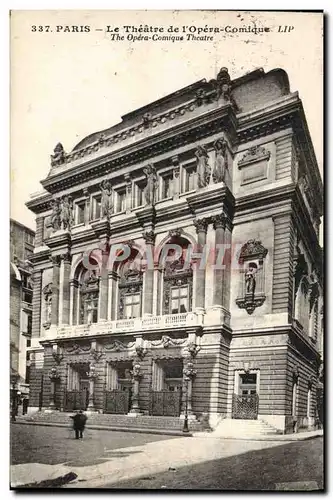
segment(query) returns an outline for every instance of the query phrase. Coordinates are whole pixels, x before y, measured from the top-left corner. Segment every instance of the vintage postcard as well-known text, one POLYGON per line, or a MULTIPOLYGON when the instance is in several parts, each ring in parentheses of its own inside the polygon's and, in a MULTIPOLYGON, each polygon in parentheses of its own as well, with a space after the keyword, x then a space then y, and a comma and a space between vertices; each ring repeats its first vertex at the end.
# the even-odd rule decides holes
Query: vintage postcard
POLYGON ((11 424, 11 488, 91 488, 168 490, 273 491, 324 490, 323 439, 324 358, 323 219, 323 12, 178 10, 32 11, 15 10, 10 12, 11 38, 10 398, 11 424))

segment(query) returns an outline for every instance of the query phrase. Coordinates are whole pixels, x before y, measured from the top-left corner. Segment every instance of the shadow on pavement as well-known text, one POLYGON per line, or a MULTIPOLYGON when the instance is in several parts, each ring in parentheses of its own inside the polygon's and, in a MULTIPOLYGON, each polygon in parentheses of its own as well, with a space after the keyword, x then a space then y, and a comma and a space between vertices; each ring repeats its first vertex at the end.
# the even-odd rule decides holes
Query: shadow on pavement
MULTIPOLYGON (((122 489, 173 489, 228 490, 275 491, 277 483, 298 482, 305 482, 314 481, 318 486, 317 490, 322 490, 324 482, 323 475, 323 438, 318 438, 314 440, 292 443, 259 450, 252 451, 226 458, 214 460, 199 464, 175 469, 170 467, 168 471, 157 474, 148 474, 140 478, 103 486, 103 488, 122 489)), ((227 446, 227 442, 223 441, 220 446, 227 446)))

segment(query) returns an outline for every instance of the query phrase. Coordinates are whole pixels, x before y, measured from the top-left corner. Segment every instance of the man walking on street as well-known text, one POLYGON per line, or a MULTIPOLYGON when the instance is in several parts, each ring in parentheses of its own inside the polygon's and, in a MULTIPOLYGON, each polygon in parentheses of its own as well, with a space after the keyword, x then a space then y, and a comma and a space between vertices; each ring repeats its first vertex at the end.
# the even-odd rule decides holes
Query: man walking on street
POLYGON ((83 412, 81 409, 80 411, 73 416, 69 417, 73 419, 73 428, 75 432, 75 439, 83 438, 83 433, 87 419, 87 417, 83 412))

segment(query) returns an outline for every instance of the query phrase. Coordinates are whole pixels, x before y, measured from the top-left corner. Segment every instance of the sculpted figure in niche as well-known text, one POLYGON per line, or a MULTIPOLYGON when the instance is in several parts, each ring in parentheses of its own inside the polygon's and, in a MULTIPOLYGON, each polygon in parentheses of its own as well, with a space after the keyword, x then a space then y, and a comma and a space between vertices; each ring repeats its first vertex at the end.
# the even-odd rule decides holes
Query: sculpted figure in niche
POLYGON ((113 208, 112 201, 112 190, 110 181, 106 180, 104 180, 101 184, 100 186, 101 190, 101 217, 104 218, 104 217, 108 218, 111 216, 113 208))
POLYGON ((225 180, 226 171, 228 170, 228 166, 227 145, 225 139, 219 139, 214 143, 215 153, 216 151, 214 170, 212 176, 214 183, 224 182, 225 180))
POLYGON ((156 196, 157 178, 155 169, 153 165, 148 165, 147 167, 143 169, 144 173, 145 174, 147 179, 147 183, 145 189, 145 200, 147 205, 154 205, 156 201, 156 196))
POLYGON ((65 229, 70 229, 72 225, 73 221, 73 205, 72 201, 71 196, 67 195, 63 197, 61 209, 61 221, 62 227, 65 231, 65 229))
POLYGON ((59 164, 64 163, 65 159, 65 151, 62 144, 60 143, 59 143, 55 146, 54 150, 54 154, 52 155, 51 156, 51 163, 54 164, 59 164))
POLYGON ((253 295, 255 293, 256 281, 255 275, 257 270, 257 268, 256 264, 252 263, 250 263, 248 268, 246 271, 245 276, 246 292, 247 294, 251 294, 253 295))
POLYGON ((60 200, 56 199, 51 202, 52 210, 51 218, 50 219, 51 225, 54 231, 56 231, 60 229, 61 223, 61 211, 60 200))
POLYGON ((211 171, 209 166, 208 163, 208 155, 206 149, 202 146, 198 146, 197 151, 196 149, 195 155, 197 159, 197 166, 198 184, 198 188, 202 188, 208 185, 209 183, 211 171))

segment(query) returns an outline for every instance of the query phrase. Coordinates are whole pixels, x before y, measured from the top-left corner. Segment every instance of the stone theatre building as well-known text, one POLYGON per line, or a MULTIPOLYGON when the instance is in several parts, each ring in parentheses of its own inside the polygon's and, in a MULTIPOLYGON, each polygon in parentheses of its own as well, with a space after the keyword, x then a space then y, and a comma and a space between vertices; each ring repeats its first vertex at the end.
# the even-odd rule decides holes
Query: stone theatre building
POLYGON ((299 94, 290 92, 287 74, 279 68, 265 73, 261 68, 231 81, 227 68, 221 68, 215 80, 202 80, 125 115, 117 125, 86 137, 68 153, 60 143, 55 147, 48 176, 40 182, 44 189, 26 204, 37 215, 33 278, 34 284, 30 380, 30 411, 55 409, 68 412, 79 408, 111 415, 183 417, 186 410, 191 422, 208 418, 213 428, 223 419, 260 419, 283 433, 316 425, 316 390, 323 349, 323 294, 322 251, 318 239, 323 206, 323 187, 299 94), (219 248, 225 248, 223 266, 215 265, 219 248), (206 265, 199 257, 209 248, 206 265))

